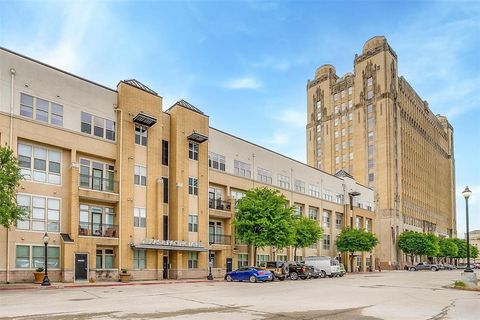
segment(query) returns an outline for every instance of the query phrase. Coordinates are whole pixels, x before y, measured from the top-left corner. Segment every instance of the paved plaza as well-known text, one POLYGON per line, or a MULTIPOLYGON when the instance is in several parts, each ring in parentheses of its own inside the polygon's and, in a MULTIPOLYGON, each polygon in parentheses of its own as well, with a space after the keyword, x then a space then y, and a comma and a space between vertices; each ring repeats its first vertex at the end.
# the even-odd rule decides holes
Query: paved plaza
POLYGON ((397 271, 367 274, 348 275, 342 278, 291 281, 267 283, 228 283, 223 281, 213 282, 102 287, 93 287, 54 289, 12 290, 0 291, 0 319, 67 319, 71 320, 92 319, 226 319, 230 320, 243 319, 264 319, 268 320, 299 319, 309 320, 320 319, 480 319, 480 292, 463 291, 444 288, 460 277, 460 271, 420 272, 397 271))

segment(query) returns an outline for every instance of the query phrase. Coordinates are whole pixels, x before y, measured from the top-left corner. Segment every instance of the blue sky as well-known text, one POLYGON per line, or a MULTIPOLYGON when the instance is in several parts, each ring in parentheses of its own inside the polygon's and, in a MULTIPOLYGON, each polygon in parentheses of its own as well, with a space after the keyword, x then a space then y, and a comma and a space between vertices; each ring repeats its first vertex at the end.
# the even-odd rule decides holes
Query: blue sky
POLYGON ((211 125, 305 162, 306 83, 319 65, 333 63, 339 76, 353 70, 354 53, 360 53, 364 42, 375 35, 385 35, 399 58, 399 71, 428 103, 433 112, 447 115, 455 130, 455 138, 458 230, 461 235, 465 229, 465 210, 461 190, 468 184, 473 192, 470 202, 471 228, 480 229, 480 172, 479 168, 480 110, 480 3, 453 1, 383 1, 294 1, 193 1, 11 1, 1 0, 0 5, 0 45, 113 88, 119 80, 136 78, 164 96, 164 110, 180 99, 185 99, 209 114, 211 125))

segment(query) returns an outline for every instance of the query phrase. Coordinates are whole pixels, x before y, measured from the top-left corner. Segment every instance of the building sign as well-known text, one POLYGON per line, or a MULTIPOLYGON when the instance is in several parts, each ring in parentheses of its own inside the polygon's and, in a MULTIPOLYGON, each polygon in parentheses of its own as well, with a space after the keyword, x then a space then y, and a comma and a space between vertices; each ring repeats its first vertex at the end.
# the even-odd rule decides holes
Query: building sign
POLYGON ((191 242, 183 241, 169 240, 149 239, 144 239, 141 243, 141 245, 153 245, 162 246, 183 247, 187 247, 202 248, 204 247, 202 243, 200 242, 191 242))

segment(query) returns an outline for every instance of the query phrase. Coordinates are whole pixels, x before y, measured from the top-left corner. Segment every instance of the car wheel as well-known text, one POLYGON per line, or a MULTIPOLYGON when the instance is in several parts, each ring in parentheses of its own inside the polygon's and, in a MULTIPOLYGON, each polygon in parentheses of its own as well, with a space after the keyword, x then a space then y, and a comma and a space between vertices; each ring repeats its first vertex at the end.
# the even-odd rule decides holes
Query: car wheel
POLYGON ((250 276, 249 280, 252 284, 253 283, 257 282, 257 278, 253 275, 251 276, 250 276))
POLYGON ((273 275, 271 280, 272 282, 276 281, 276 276, 273 275))
POLYGON ((343 274, 338 275, 341 277, 342 277, 345 275, 343 274))
POLYGON ((308 277, 300 277, 300 279, 304 280, 308 279, 308 277))
POLYGON ((412 267, 408 270, 412 271, 416 271, 416 268, 412 267))
POLYGON ((292 272, 291 274, 290 272, 290 279, 293 280, 298 280, 298 274, 296 272, 292 272))
POLYGON ((231 282, 233 281, 232 277, 229 275, 226 276, 226 281, 231 282))
POLYGON ((325 271, 321 271, 320 274, 320 278, 325 278, 327 275, 325 271))
POLYGON ((284 281, 286 279, 284 277, 280 277, 279 279, 280 281, 284 281))
POLYGON ((330 278, 333 278, 333 275, 331 274, 327 276, 330 278))
POLYGON ((438 268, 435 267, 431 267, 431 270, 434 271, 438 271, 438 268))

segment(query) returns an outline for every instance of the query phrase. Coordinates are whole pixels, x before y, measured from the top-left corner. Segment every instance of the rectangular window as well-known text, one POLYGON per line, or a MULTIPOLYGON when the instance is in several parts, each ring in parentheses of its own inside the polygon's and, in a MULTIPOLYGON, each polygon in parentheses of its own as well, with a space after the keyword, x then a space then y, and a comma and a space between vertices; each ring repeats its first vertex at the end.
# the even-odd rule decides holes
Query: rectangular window
MULTIPOLYGON (((24 269, 34 268, 45 267, 45 247, 43 246, 16 245, 16 259, 15 264, 16 268, 26 268, 24 269)), ((60 267, 60 247, 48 246, 47 251, 48 249, 48 268, 55 268, 55 269, 60 267)))
POLYGON ((266 262, 269 261, 269 255, 261 254, 257 254, 257 266, 260 267, 264 267, 266 266, 266 262))
POLYGON ((35 110, 35 120, 59 126, 63 126, 63 106, 53 102, 47 101, 47 100, 21 93, 20 98, 20 115, 33 119, 34 112, 35 110))
POLYGON ((97 137, 104 138, 105 132, 105 119, 104 119, 100 117, 94 116, 94 126, 93 135, 97 137))
POLYGON ((300 180, 295 179, 294 185, 295 191, 301 193, 305 193, 305 182, 300 180))
POLYGON ((83 133, 92 134, 92 115, 90 114, 85 112, 81 112, 81 132, 83 133))
POLYGON ((356 229, 362 229, 363 227, 363 218, 358 216, 357 216, 355 220, 356 229))
POLYGON ((330 227, 330 212, 325 210, 324 209, 322 216, 322 222, 323 228, 327 228, 326 229, 330 227))
POLYGON ((372 99, 374 95, 372 90, 369 90, 367 93, 367 99, 372 99))
POLYGON ((373 141, 374 139, 374 133, 372 132, 368 132, 368 141, 373 141))
POLYGON ((106 135, 105 138, 112 141, 115 141, 115 122, 111 120, 106 119, 106 132, 105 130, 106 135))
POLYGON ((337 117, 334 121, 334 126, 338 126, 339 122, 339 120, 337 117))
POLYGON ((293 214, 296 216, 303 216, 304 209, 304 205, 299 203, 294 203, 293 210, 294 210, 293 214))
POLYGON ((368 176, 368 180, 369 182, 373 182, 374 180, 374 173, 369 173, 368 176))
POLYGON ((374 147, 373 145, 369 145, 368 148, 368 157, 373 157, 374 151, 374 147))
POLYGON ((189 159, 194 160, 198 160, 199 148, 199 143, 189 142, 189 159))
POLYGON ((214 153, 210 153, 209 156, 209 167, 222 171, 224 171, 226 170, 225 161, 225 156, 214 153))
POLYGON ((49 103, 47 100, 36 98, 36 120, 48 123, 49 103))
POLYGON ((365 221, 365 228, 367 232, 372 232, 372 219, 370 219, 366 218, 365 221))
POLYGON ((368 78, 367 79, 367 86, 371 86, 373 83, 373 79, 374 78, 370 77, 368 78))
POLYGON ((248 265, 248 254, 246 253, 239 253, 238 255, 237 253, 238 268, 247 267, 248 265))
POLYGON ((339 194, 337 193, 335 197, 335 202, 339 204, 343 204, 344 202, 344 198, 343 194, 339 194))
POLYGON ((353 87, 349 87, 348 90, 348 94, 351 95, 352 95, 353 91, 353 87))
POLYGON ((162 177, 163 187, 163 203, 168 203, 169 197, 169 179, 165 177, 162 177))
POLYGON ((325 250, 330 250, 330 235, 326 234, 324 234, 323 238, 323 242, 322 249, 325 250))
POLYGON ((317 249, 317 243, 316 242, 314 243, 308 247, 311 249, 317 249))
POLYGON ((89 160, 91 159, 80 158, 80 187, 95 190, 111 192, 115 192, 114 171, 114 166, 111 164, 89 160))
POLYGON ((55 184, 61 184, 61 152, 40 147, 18 143, 18 159, 22 174, 26 180, 33 180, 37 182, 45 182, 55 184))
POLYGON ((144 249, 135 249, 134 252, 134 269, 138 270, 141 269, 145 269, 146 267, 146 250, 144 249))
POLYGON ((134 210, 134 226, 137 227, 146 227, 146 210, 145 208, 141 208, 135 207, 134 210))
MULTIPOLYGON (((115 141, 116 135, 116 122, 112 120, 102 118, 102 117, 95 116, 86 112, 81 112, 81 132, 101 138, 107 139, 108 140, 115 141)), ((58 114, 52 112, 52 119, 55 118, 58 122, 59 120, 58 114)))
POLYGON ((114 209, 110 207, 105 207, 93 205, 80 204, 79 225, 79 236, 93 236, 116 237, 118 236, 117 231, 117 226, 113 225, 115 216, 114 209))
POLYGON ((352 151, 350 154, 349 152, 349 160, 353 160, 354 158, 352 151))
POLYGON ((198 268, 198 252, 189 252, 188 255, 188 267, 189 269, 193 269, 198 268))
POLYGON ((290 189, 290 178, 286 176, 279 174, 278 175, 278 186, 282 188, 289 189, 290 189))
POLYGON ((162 140, 162 165, 168 166, 169 160, 169 142, 165 140, 162 140))
POLYGON ((96 269, 114 269, 114 250, 112 249, 97 249, 96 252, 96 269))
POLYGON ((147 176, 147 170, 145 166, 135 165, 134 168, 134 184, 137 185, 146 186, 147 176))
POLYGON ((343 214, 339 213, 336 213, 336 229, 341 230, 343 227, 343 214))
POLYGON ((335 138, 338 138, 339 136, 339 135, 338 131, 335 131, 335 138))
POLYGON ((259 181, 266 184, 272 184, 272 175, 271 171, 265 169, 259 168, 257 169, 258 177, 258 181, 259 181))
POLYGON ((198 179, 193 177, 189 177, 188 191, 190 195, 198 195, 198 179))
POLYGON ((20 103, 20 115, 31 118, 33 118, 33 97, 29 95, 22 93, 21 92, 20 103))
POLYGON ((17 219, 17 229, 37 231, 60 232, 60 199, 37 196, 33 196, 24 194, 17 194, 17 201, 18 205, 24 208, 28 213, 23 221, 17 219))
POLYGON ((318 186, 313 185, 309 185, 309 192, 311 196, 315 197, 320 198, 320 187, 318 186))
POLYGON ((354 101, 350 100, 348 102, 348 107, 350 110, 353 106, 353 102, 354 101))
POLYGON ((368 168, 370 169, 374 168, 375 164, 374 166, 374 161, 373 159, 369 159, 368 162, 368 168))
POLYGON ((135 125, 135 144, 145 146, 147 145, 147 128, 143 126, 139 125, 135 125))
POLYGON ((324 200, 331 201, 333 202, 333 195, 331 191, 326 189, 324 189, 323 192, 323 196, 324 200))
POLYGON ((250 164, 245 163, 238 160, 234 160, 234 175, 250 178, 251 178, 251 168, 250 164))
POLYGON ((198 232, 198 215, 189 214, 188 219, 188 231, 191 232, 198 232))
POLYGON ((317 208, 309 207, 309 218, 313 220, 317 220, 318 216, 318 210, 317 208))

